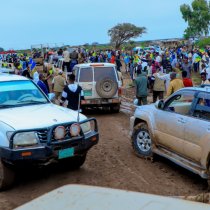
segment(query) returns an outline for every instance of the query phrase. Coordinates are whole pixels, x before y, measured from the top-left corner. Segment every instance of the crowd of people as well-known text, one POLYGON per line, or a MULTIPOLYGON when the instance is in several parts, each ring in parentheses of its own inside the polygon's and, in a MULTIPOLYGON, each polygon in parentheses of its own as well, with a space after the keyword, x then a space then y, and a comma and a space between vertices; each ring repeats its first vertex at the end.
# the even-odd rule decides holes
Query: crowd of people
POLYGON ((200 74, 201 80, 201 84, 210 84, 210 48, 208 47, 205 49, 195 49, 188 51, 186 47, 177 48, 165 49, 160 52, 147 52, 143 51, 139 53, 130 54, 132 55, 127 54, 124 56, 126 67, 126 71, 130 73, 130 78, 134 81, 136 88, 136 96, 138 100, 139 105, 147 104, 148 89, 152 92, 153 98, 153 102, 156 102, 157 99, 163 99, 164 95, 169 96, 179 89, 186 87, 191 87, 194 85, 201 85, 199 84, 193 84, 192 76, 193 74, 198 75, 200 74))
POLYGON ((116 64, 116 68, 122 80, 122 72, 135 83, 136 96, 139 100, 139 105, 147 104, 147 97, 150 91, 153 96, 153 103, 158 99, 163 99, 165 95, 168 96, 172 94, 180 88, 193 86, 192 76, 193 72, 199 74, 202 80, 201 84, 210 84, 210 46, 203 49, 195 48, 189 51, 186 46, 171 48, 165 48, 157 51, 153 49, 149 50, 144 50, 142 49, 137 51, 113 50, 87 50, 83 48, 75 48, 70 53, 67 48, 55 50, 48 50, 43 56, 46 62, 48 61, 51 56, 53 63, 58 62, 59 58, 63 58, 62 69, 59 69, 56 73, 54 68, 42 70, 34 66, 33 58, 41 57, 41 53, 36 52, 30 58, 26 53, 22 54, 11 54, 0 56, 0 66, 7 67, 12 64, 16 74, 22 75, 31 79, 47 94, 51 91, 55 92, 56 99, 59 100, 66 94, 62 95, 64 89, 69 83, 64 75, 64 72, 72 73, 75 64, 89 62, 107 62, 116 64))

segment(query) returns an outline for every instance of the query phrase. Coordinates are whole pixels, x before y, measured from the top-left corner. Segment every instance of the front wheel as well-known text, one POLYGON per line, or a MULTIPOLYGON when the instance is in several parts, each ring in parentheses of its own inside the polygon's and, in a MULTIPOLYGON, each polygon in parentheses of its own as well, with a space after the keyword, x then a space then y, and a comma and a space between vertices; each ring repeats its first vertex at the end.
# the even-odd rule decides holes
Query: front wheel
POLYGON ((72 170, 73 169, 77 169, 81 167, 85 162, 86 158, 86 154, 81 156, 76 156, 72 158, 70 162, 72 170))
POLYGON ((10 168, 8 167, 6 163, 1 160, 0 161, 0 190, 4 190, 9 188, 14 183, 15 175, 14 171, 10 168))
POLYGON ((134 132, 132 138, 132 145, 134 150, 137 155, 137 156, 142 157, 153 157, 152 146, 152 140, 148 127, 146 123, 140 123, 134 128, 134 132))

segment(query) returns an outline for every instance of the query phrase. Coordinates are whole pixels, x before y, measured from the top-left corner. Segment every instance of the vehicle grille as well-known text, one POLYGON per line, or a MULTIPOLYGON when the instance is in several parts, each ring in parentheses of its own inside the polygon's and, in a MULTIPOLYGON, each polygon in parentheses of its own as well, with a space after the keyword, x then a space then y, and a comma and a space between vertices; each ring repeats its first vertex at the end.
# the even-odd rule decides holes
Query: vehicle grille
MULTIPOLYGON (((45 130, 41 130, 37 131, 37 135, 41 143, 46 143, 47 141, 48 131, 46 128, 45 130)), ((72 139, 73 141, 74 137, 71 136, 70 131, 70 125, 66 125, 65 128, 66 133, 64 139, 62 140, 72 139)), ((55 141, 60 141, 56 139, 55 138, 55 128, 52 132, 51 140, 52 142, 55 141)))
POLYGON ((46 130, 40 130, 36 132, 38 133, 37 134, 40 141, 42 143, 47 141, 47 137, 48 131, 46 130))

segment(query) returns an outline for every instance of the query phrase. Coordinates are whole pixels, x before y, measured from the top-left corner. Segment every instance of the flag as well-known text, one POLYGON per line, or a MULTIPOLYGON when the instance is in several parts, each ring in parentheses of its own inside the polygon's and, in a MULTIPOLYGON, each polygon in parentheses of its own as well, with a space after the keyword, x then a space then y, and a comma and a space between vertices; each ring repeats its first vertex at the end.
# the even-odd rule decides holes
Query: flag
POLYGON ((36 62, 33 60, 31 62, 31 65, 29 60, 30 67, 31 72, 36 66, 36 62))
POLYGON ((33 61, 33 59, 31 58, 29 58, 29 63, 27 64, 31 65, 33 61))

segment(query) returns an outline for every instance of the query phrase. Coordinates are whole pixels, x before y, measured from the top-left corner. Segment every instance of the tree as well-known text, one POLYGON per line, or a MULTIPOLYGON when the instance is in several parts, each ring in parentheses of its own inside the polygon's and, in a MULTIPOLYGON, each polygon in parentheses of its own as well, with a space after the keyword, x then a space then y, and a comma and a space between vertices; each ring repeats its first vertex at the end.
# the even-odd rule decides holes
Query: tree
POLYGON ((100 44, 97 42, 93 42, 92 45, 94 46, 98 46, 100 44))
POLYGON ((3 52, 4 50, 1 46, 0 48, 0 52, 3 52))
POLYGON ((114 45, 116 49, 119 49, 122 44, 128 41, 132 38, 136 38, 140 36, 141 34, 146 33, 146 28, 144 27, 138 27, 132 24, 128 23, 123 23, 115 26, 109 30, 108 29, 108 34, 111 38, 111 39, 110 43, 114 45))
POLYGON ((192 9, 189 5, 185 4, 184 4, 180 6, 180 10, 182 14, 183 18, 188 24, 188 26, 185 31, 184 36, 186 38, 195 37, 199 37, 203 35, 207 36, 209 34, 210 20, 210 2, 209 2, 206 0, 194 0, 191 5, 192 7, 192 9))

